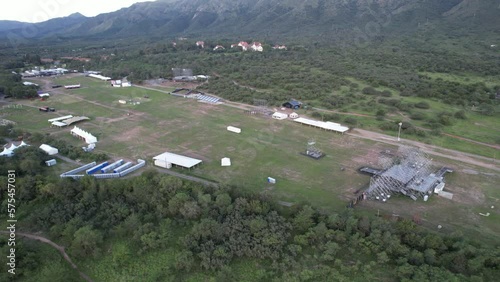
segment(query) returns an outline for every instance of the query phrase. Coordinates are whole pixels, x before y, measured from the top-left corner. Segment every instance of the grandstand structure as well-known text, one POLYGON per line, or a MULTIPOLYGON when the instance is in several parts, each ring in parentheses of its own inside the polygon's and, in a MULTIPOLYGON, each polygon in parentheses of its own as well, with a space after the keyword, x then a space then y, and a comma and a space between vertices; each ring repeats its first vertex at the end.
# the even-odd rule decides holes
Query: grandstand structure
POLYGON ((201 102, 212 104, 221 104, 223 100, 219 98, 214 96, 208 95, 204 93, 199 91, 186 88, 179 88, 177 89, 176 89, 170 93, 171 95, 181 97, 195 99, 201 102))
POLYGON ((212 96, 204 94, 198 94, 197 98, 199 102, 201 102, 213 104, 219 104, 221 102, 219 98, 212 96))

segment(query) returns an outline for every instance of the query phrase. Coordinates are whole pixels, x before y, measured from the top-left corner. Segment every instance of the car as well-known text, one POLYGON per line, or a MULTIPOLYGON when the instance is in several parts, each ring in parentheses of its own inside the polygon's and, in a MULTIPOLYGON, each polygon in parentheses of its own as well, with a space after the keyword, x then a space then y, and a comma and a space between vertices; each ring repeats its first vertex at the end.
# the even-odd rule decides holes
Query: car
POLYGON ((55 112, 56 111, 55 108, 51 108, 53 107, 47 109, 51 112, 55 112))
POLYGON ((10 98, 13 96, 11 95, 6 95, 5 94, 4 99, 10 98))

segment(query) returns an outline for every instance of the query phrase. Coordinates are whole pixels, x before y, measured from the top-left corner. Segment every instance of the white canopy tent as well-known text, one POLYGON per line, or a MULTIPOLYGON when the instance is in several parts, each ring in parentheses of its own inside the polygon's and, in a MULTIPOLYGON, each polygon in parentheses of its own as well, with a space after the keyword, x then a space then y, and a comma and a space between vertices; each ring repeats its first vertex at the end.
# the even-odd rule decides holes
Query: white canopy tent
POLYGON ((222 167, 226 167, 231 166, 231 162, 230 158, 224 157, 226 158, 222 158, 221 161, 221 165, 222 167))
POLYGON ((54 126, 59 127, 63 127, 67 126, 67 124, 63 122, 55 121, 54 123, 53 121, 51 125, 54 126))
POLYGON ((14 155, 14 150, 15 150, 21 147, 26 146, 30 146, 23 141, 18 145, 17 146, 13 143, 10 144, 12 145, 7 148, 8 147, 4 147, 3 151, 1 153, 0 151, 0 156, 5 156, 10 157, 14 155))
POLYGON ((349 128, 345 126, 343 126, 337 123, 329 122, 318 121, 304 118, 298 118, 293 121, 308 125, 320 128, 327 130, 343 133, 349 130, 349 128))
POLYGON ((88 132, 85 131, 76 126, 71 130, 71 134, 80 138, 84 139, 87 144, 92 144, 97 142, 97 138, 88 132))

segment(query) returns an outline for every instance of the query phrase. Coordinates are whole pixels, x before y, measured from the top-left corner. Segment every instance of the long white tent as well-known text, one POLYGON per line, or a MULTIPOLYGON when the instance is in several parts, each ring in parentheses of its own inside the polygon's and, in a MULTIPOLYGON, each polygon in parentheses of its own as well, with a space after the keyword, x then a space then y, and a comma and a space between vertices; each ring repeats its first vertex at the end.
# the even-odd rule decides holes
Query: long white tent
POLYGON ((349 130, 349 128, 340 124, 331 122, 327 122, 319 121, 303 118, 298 118, 293 121, 298 122, 304 124, 321 128, 327 130, 335 131, 338 132, 343 133, 349 130))
POLYGON ((68 115, 66 116, 61 117, 50 119, 47 121, 50 123, 54 123, 52 122, 60 121, 72 118, 74 116, 72 115, 68 115))
POLYGON ((59 127, 63 127, 67 126, 67 124, 63 122, 57 121, 53 122, 50 124, 53 126, 59 127))
POLYGON ((99 79, 105 81, 111 80, 111 78, 110 77, 106 77, 98 74, 90 74, 87 76, 99 79))
POLYGON ((203 161, 198 159, 167 152, 164 153, 159 155, 153 158, 154 162, 155 165, 160 167, 167 168, 171 168, 172 165, 180 166, 186 168, 191 168, 201 163, 203 161))
POLYGON ((86 143, 88 144, 92 144, 97 142, 97 138, 88 132, 85 131, 76 126, 71 130, 71 134, 85 140, 86 143))

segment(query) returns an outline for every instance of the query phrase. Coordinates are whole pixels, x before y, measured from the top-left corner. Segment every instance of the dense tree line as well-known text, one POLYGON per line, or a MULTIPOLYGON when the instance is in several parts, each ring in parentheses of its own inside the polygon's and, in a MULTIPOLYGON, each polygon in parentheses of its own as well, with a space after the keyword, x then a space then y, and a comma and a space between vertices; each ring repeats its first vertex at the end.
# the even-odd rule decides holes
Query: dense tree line
MULTIPOLYGON (((497 246, 488 246, 466 239, 458 233, 444 235, 428 231, 407 218, 394 222, 381 218, 356 215, 352 209, 326 214, 308 205, 295 206, 290 210, 284 210, 272 199, 261 195, 242 193, 243 189, 235 187, 206 187, 161 174, 154 170, 147 170, 140 176, 128 179, 101 181, 88 177, 79 180, 61 179, 32 170, 21 163, 27 158, 44 159, 28 150, 18 152, 16 157, 0 164, 2 170, 15 167, 18 173, 19 209, 37 211, 23 215, 24 231, 44 231, 54 240, 68 247, 69 253, 77 260, 110 255, 118 267, 133 256, 140 256, 148 252, 175 246, 177 251, 172 269, 181 278, 193 272, 208 272, 234 280, 237 274, 231 269, 232 261, 252 259, 261 262, 261 269, 256 271, 262 280, 291 281, 357 280, 390 279, 426 281, 493 281, 500 273, 500 251, 497 246), (123 238, 129 242, 128 246, 115 249, 110 253, 103 250, 105 241, 123 238)), ((40 258, 21 255, 19 265, 42 265, 40 258)), ((3 199, 0 214, 6 214, 6 203, 3 199)), ((5 241, 0 241, 0 249, 6 249, 5 241)), ((6 188, 2 187, 0 192, 4 194, 6 188)))

